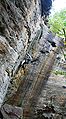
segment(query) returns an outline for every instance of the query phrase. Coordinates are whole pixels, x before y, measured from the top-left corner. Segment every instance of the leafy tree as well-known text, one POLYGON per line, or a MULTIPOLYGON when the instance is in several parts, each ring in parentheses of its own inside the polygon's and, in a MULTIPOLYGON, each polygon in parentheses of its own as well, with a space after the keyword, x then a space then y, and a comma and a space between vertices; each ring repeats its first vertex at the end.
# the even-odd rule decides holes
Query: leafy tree
POLYGON ((49 20, 50 30, 55 33, 59 36, 65 39, 65 45, 66 43, 66 10, 64 9, 59 12, 56 12, 54 15, 49 18, 49 20))

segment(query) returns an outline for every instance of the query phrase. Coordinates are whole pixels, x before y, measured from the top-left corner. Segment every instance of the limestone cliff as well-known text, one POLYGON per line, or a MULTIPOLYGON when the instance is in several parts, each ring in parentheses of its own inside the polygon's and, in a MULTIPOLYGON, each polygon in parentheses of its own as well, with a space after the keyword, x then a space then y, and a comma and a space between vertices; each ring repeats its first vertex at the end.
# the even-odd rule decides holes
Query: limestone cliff
MULTIPOLYGON (((8 86, 11 79, 15 73, 20 63, 23 59, 25 54, 26 53, 30 43, 34 38, 39 30, 40 30, 41 26, 41 21, 42 23, 41 17, 41 13, 40 8, 41 10, 41 5, 40 0, 0 0, 0 105, 2 104, 4 97, 7 91, 8 86)), ((45 28, 45 33, 47 29, 48 28, 45 28)))
POLYGON ((0 118, 3 119, 21 119, 22 117, 25 119, 30 119, 45 118, 50 119, 48 118, 55 119, 62 119, 60 118, 66 119, 66 81, 65 83, 66 77, 66 48, 63 49, 62 44, 63 44, 62 39, 58 37, 54 34, 48 30, 47 26, 46 26, 48 21, 47 19, 47 15, 49 15, 49 12, 52 4, 52 0, 0 0, 0 108, 0 118))

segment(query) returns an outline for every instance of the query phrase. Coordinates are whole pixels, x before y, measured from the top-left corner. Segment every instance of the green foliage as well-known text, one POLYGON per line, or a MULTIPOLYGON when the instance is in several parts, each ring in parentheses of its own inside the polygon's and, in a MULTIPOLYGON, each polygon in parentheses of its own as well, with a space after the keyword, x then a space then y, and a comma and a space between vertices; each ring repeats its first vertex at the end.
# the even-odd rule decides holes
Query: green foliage
POLYGON ((66 61, 66 54, 64 54, 64 57, 66 61))
POLYGON ((60 74, 58 75, 64 75, 66 78, 66 72, 58 70, 52 72, 56 75, 60 74))
POLYGON ((57 12, 52 16, 50 16, 49 20, 50 30, 55 33, 59 36, 62 36, 60 37, 65 38, 63 30, 64 28, 66 31, 66 10, 64 9, 59 12, 57 12))
POLYGON ((66 57, 66 54, 63 55, 66 57))

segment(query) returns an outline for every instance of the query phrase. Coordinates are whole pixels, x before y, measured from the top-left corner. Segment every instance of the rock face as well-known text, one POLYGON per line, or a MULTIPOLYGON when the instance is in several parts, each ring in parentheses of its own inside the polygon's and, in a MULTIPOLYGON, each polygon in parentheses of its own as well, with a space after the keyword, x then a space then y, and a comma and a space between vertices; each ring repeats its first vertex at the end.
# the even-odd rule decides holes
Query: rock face
POLYGON ((9 83, 14 74, 17 67, 16 64, 20 65, 19 64, 28 48, 28 47, 30 43, 33 39, 35 36, 37 32, 40 28, 41 19, 40 4, 40 0, 0 0, 0 107, 2 103, 5 95, 6 94, 9 83), (15 70, 12 69, 16 68, 15 69, 15 70))
MULTIPOLYGON (((59 43, 61 39, 54 35, 50 32, 48 32, 48 29, 44 24, 41 18, 41 5, 40 0, 0 0, 0 105, 1 109, 0 113, 1 119, 2 117, 2 113, 4 118, 11 119, 18 119, 22 117, 22 116, 27 117, 26 115, 28 115, 28 119, 29 119, 30 115, 32 116, 32 111, 30 107, 35 109, 36 113, 37 114, 38 114, 36 119, 41 117, 41 119, 47 117, 45 118, 57 119, 66 118, 66 85, 64 85, 65 77, 59 76, 61 77, 57 76, 52 72, 50 76, 50 72, 56 58, 57 52, 60 48, 58 49, 58 45, 60 47, 60 43, 59 43), (52 42, 56 42, 56 47, 52 47, 52 42), (5 103, 6 104, 3 104, 3 99, 5 103), (39 95, 38 97, 39 93, 41 93, 40 96, 39 95), (45 87, 43 89, 42 85, 43 86, 45 87), (26 108, 28 105, 28 111, 27 108, 26 108), (25 68, 24 66, 23 64, 25 64, 25 68), (1 107, 2 103, 3 105, 2 107, 1 107), (49 113, 46 112, 50 111, 49 112, 49 113), (27 64, 24 63, 26 62, 27 64)), ((60 66, 61 69, 62 67, 62 73, 66 75, 65 68, 65 66, 66 62, 62 58, 63 62, 59 62, 57 61, 60 66)), ((58 53, 57 60, 61 59, 58 53)), ((55 70, 58 68, 55 62, 55 70)), ((34 118, 35 119, 34 117, 30 118, 30 119, 34 118)), ((58 73, 58 71, 55 72, 58 73)))

